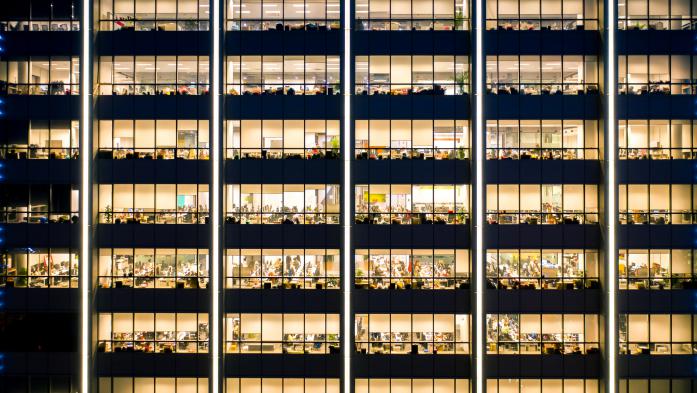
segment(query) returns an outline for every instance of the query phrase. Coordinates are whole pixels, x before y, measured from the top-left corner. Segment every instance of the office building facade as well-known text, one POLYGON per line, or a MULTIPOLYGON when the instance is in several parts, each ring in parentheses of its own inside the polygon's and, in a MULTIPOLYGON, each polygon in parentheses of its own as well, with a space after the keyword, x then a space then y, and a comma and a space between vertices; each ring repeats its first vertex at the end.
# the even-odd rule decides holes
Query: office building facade
POLYGON ((0 5, 0 208, 0 390, 9 392, 190 393, 352 393, 546 393, 697 392, 694 363, 697 341, 694 264, 696 191, 695 178, 697 63, 694 46, 697 5, 693 0, 475 0, 22 0, 0 5))

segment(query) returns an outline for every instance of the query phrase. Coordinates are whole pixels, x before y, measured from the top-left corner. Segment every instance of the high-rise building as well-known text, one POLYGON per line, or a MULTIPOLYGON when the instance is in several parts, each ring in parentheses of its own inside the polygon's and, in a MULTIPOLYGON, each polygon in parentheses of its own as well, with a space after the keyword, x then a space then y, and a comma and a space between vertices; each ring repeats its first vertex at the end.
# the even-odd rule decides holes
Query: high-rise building
POLYGON ((697 391, 697 274, 693 249, 697 248, 697 123, 697 0, 86 0, 7 0, 0 7, 0 393, 685 393, 697 391))

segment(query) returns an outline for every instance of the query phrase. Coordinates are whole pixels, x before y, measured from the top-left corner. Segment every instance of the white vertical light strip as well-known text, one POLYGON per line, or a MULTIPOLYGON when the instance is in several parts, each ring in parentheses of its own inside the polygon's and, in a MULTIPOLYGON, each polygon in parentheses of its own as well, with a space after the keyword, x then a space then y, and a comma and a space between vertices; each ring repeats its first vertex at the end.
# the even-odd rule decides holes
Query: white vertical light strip
POLYGON ((343 319, 342 352, 344 357, 343 362, 343 393, 351 393, 352 382, 351 363, 352 344, 351 329, 353 321, 351 302, 352 265, 351 250, 352 246, 351 239, 351 225, 353 218, 351 214, 352 203, 351 154, 351 121, 352 117, 351 108, 351 15, 351 0, 342 0, 344 5, 342 25, 344 33, 343 68, 343 131, 343 138, 342 142, 343 152, 343 204, 342 208, 343 222, 343 263, 342 267, 343 281, 343 319))
POLYGON ((616 268, 617 255, 616 234, 617 229, 616 162, 617 152, 616 129, 616 90, 617 86, 616 73, 616 52, 615 43, 616 21, 616 0, 607 0, 607 44, 606 63, 608 100, 606 121, 607 143, 606 149, 607 161, 607 220, 608 245, 606 263, 608 263, 606 284, 608 293, 607 319, 608 318, 606 337, 607 341, 608 372, 607 379, 607 393, 616 393, 616 382, 617 374, 616 366, 617 358, 617 277, 616 268))
POLYGON ((81 243, 79 266, 80 290, 80 369, 80 393, 90 393, 91 329, 90 325, 91 312, 90 308, 91 278, 91 257, 90 226, 92 213, 91 208, 91 182, 90 169, 92 157, 91 144, 91 110, 92 92, 91 79, 92 65, 91 42, 92 27, 91 12, 92 2, 85 0, 82 5, 82 15, 80 26, 82 38, 80 91, 81 95, 80 153, 81 169, 80 207, 81 243))
POLYGON ((474 11, 475 19, 474 23, 475 35, 475 93, 475 155, 475 218, 474 222, 475 230, 475 292, 475 335, 476 339, 475 346, 475 387, 476 393, 481 393, 485 392, 484 359, 485 316, 484 303, 484 276, 485 268, 484 264, 483 233, 484 217, 483 213, 484 201, 484 181, 483 177, 484 153, 484 129, 483 125, 484 119, 483 84, 486 67, 484 62, 483 45, 483 24, 484 0, 475 0, 475 7, 474 11))
POLYGON ((212 124, 211 131, 211 161, 212 169, 210 222, 212 234, 211 239, 211 275, 210 279, 211 286, 210 335, 211 343, 210 347, 211 354, 210 385, 209 392, 214 393, 220 393, 220 351, 221 347, 220 324, 221 319, 220 310, 220 244, 221 222, 220 217, 222 213, 220 193, 221 135, 220 123, 221 119, 220 105, 221 95, 221 32, 221 0, 212 0, 210 10, 212 17, 212 50, 210 62, 211 78, 212 113, 211 120, 212 124))

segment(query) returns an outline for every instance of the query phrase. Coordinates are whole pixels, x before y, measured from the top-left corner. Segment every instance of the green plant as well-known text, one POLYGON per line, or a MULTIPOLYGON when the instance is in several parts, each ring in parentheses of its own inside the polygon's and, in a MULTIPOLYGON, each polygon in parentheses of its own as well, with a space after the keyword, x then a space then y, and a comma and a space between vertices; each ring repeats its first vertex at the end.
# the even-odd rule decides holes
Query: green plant
POLYGON ((462 147, 460 147, 456 149, 456 159, 462 160, 467 158, 466 155, 466 149, 462 147))
POLYGON ((339 137, 337 136, 332 136, 330 140, 330 147, 335 150, 337 150, 340 148, 340 144, 339 137))
POLYGON ((358 268, 357 267, 355 271, 356 277, 364 277, 365 275, 364 271, 362 269, 358 268))
POLYGON ((464 30, 464 17, 462 9, 458 9, 455 16, 455 30, 464 30))
POLYGON ((112 209, 110 205, 107 205, 105 208, 104 216, 106 224, 107 223, 112 223, 113 215, 112 209))
POLYGON ((466 213, 458 212, 456 214, 456 219, 457 223, 461 224, 465 224, 467 221, 468 216, 466 213))
POLYGON ((18 274, 16 278, 15 279, 15 286, 18 287, 25 287, 27 284, 27 269, 25 268, 18 268, 18 274))
POLYGON ((457 73, 455 80, 459 90, 459 94, 465 94, 466 91, 465 86, 468 82, 468 78, 466 74, 467 73, 462 72, 458 74, 457 73))
POLYGON ((179 29, 185 31, 196 31, 199 29, 198 25, 198 21, 194 20, 189 20, 191 21, 179 21, 179 29))

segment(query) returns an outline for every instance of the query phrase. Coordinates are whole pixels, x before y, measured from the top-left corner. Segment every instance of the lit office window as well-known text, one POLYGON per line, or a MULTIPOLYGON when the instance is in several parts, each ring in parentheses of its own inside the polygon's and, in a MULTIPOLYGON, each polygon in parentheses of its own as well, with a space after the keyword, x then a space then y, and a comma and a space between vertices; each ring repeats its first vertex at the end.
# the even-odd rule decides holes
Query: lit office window
POLYGON ((488 184, 486 190, 487 223, 492 224, 562 224, 598 224, 598 185, 592 184, 488 184))
POLYGON ((619 330, 620 353, 627 355, 641 355, 645 354, 658 355, 693 355, 695 351, 695 326, 697 326, 697 316, 690 314, 620 314, 618 322, 619 330))
POLYGON ((240 378, 225 378, 225 393, 260 393, 273 392, 277 393, 282 392, 307 393, 340 393, 340 378, 240 378))
POLYGON ((79 121, 75 120, 31 120, 29 123, 28 133, 19 139, 5 139, 0 154, 0 159, 77 159, 79 155, 79 121))
POLYGON ((618 120, 618 133, 619 159, 650 159, 657 160, 680 159, 695 159, 697 155, 694 150, 697 146, 697 133, 694 129, 697 125, 689 120, 671 119, 673 120, 618 120))
POLYGON ((414 1, 400 0, 358 0, 355 4, 356 30, 421 30, 425 31, 434 30, 469 30, 469 3, 465 1, 443 0, 418 0, 414 1))
POLYGON ((594 379, 541 379, 531 378, 521 379, 503 378, 501 379, 487 379, 486 384, 486 389, 487 393, 600 393, 601 381, 594 379))
POLYGON ((340 127, 339 120, 305 120, 227 120, 226 125, 225 139, 226 147, 226 159, 340 159, 340 127))
POLYGON ((619 285, 620 289, 650 289, 654 290, 675 289, 697 289, 697 284, 694 260, 694 253, 692 249, 620 249, 618 257, 618 265, 619 285))
POLYGON ((209 10, 210 0, 98 0, 99 6, 95 11, 99 16, 99 28, 103 31, 119 30, 128 31, 207 31, 209 27, 209 10))
POLYGON ((300 56, 227 56, 226 75, 226 94, 232 95, 340 95, 340 69, 339 56, 300 56))
POLYGON ((635 30, 690 30, 695 29, 695 20, 697 17, 697 3, 693 0, 632 0, 628 2, 618 2, 618 29, 635 30))
POLYGON ((355 56, 355 94, 360 95, 461 95, 468 94, 469 88, 469 61, 467 56, 398 56, 372 55, 372 56, 355 56))
POLYGON ((241 314, 227 314, 224 321, 225 325, 225 353, 244 353, 309 354, 339 354, 340 331, 339 314, 261 314, 243 313, 241 314))
POLYGON ((355 120, 355 153, 356 159, 369 159, 373 160, 388 159, 434 159, 438 160, 469 159, 469 126, 467 120, 355 120))
POLYGON ((209 199, 208 184, 100 184, 98 188, 99 214, 99 222, 107 224, 139 223, 148 224, 205 224, 208 218, 208 203, 209 199))
MULTIPOLYGON (((81 14, 80 10, 81 0, 48 1, 36 0, 24 0, 21 2, 17 2, 6 8, 6 10, 0 18, 0 32, 6 31, 13 32, 60 32, 79 31, 81 14)), ((70 38, 65 37, 66 40, 70 38)))
POLYGON ((675 224, 693 224, 696 220, 694 216, 693 195, 695 195, 694 185, 688 184, 619 184, 619 219, 621 224, 652 224, 656 225, 675 224))
POLYGON ((226 253, 225 266, 226 288, 237 289, 338 289, 340 285, 340 257, 338 249, 228 249, 226 253))
POLYGON ((340 2, 336 0, 242 0, 229 3, 227 7, 227 30, 258 31, 262 30, 283 31, 299 30, 314 31, 339 30, 340 26, 340 2))
POLYGON ((98 95, 207 95, 209 86, 209 60, 207 56, 100 56, 99 61, 99 68, 95 70, 98 77, 98 95))
POLYGON ((697 388, 697 380, 693 379, 619 379, 619 392, 622 393, 678 393, 693 393, 697 388))
POLYGON ((107 377, 100 377, 98 381, 98 392, 101 393, 208 393, 208 378, 171 378, 159 377, 155 378, 143 377, 115 377, 111 378, 107 377))
POLYGON ((509 55, 507 56, 487 56, 486 62, 487 74, 486 86, 488 94, 515 95, 569 95, 598 94, 598 62, 596 56, 569 55, 521 56, 509 55))
POLYGON ((59 56, 31 56, 33 57, 11 58, 0 62, 0 95, 79 95, 79 57, 59 56))
POLYGON ((80 22, 78 17, 74 16, 72 19, 62 18, 49 21, 41 20, 31 20, 27 21, 13 20, 12 21, 6 20, 0 21, 0 31, 18 32, 39 31, 47 32, 50 31, 62 32, 71 31, 80 31, 80 22))
POLYGON ((208 314, 184 313, 99 313, 98 318, 98 352, 134 352, 157 353, 208 353, 209 334, 208 314))
POLYGON ((470 393, 470 380, 466 379, 449 379, 445 378, 431 379, 426 378, 400 379, 395 378, 391 379, 374 378, 368 379, 357 378, 355 381, 355 393, 458 393, 470 393))
POLYGON ((179 120, 99 120, 99 125, 97 158, 114 159, 209 159, 209 120, 179 120))
POLYGON ((470 267, 469 250, 455 249, 358 249, 355 252, 355 289, 364 289, 469 289, 470 267))
POLYGON ((46 249, 24 248, 20 249, 9 249, 0 255, 0 286, 9 287, 50 288, 78 288, 78 278, 79 272, 78 253, 74 250, 52 248, 46 249))
POLYGON ((58 223, 77 223, 79 219, 79 191, 75 185, 65 184, 0 184, 0 223, 31 223, 35 224, 58 223))
POLYGON ((469 354, 469 340, 470 316, 463 314, 355 314, 355 345, 357 353, 366 354, 402 354, 457 355, 469 354))
POLYGON ((568 120, 490 120, 486 121, 487 147, 486 158, 490 160, 498 159, 503 160, 531 159, 556 160, 598 159, 598 122, 594 120, 568 120))
POLYGON ((99 250, 98 284, 100 288, 192 288, 196 289, 207 288, 209 274, 208 249, 173 249, 117 248, 113 249, 107 248, 99 250))
POLYGON ((588 288, 599 289, 598 251, 564 249, 562 250, 544 249, 542 250, 487 250, 487 278, 490 284, 499 289, 581 289, 588 288))
POLYGON ((694 64, 696 60, 691 55, 630 55, 626 56, 618 56, 618 95, 642 95, 646 94, 661 95, 687 95, 694 94, 697 90, 695 86, 695 79, 697 79, 697 68, 694 64))
POLYGON ((226 200, 227 212, 225 222, 231 224, 339 224, 339 214, 340 186, 335 184, 228 184, 226 188, 226 200))
POLYGON ((469 185, 440 185, 383 184, 355 185, 355 223, 361 224, 467 224, 469 220, 469 185))
POLYGON ((598 315, 591 314, 487 314, 486 320, 487 326, 487 353, 503 355, 514 354, 532 355, 549 354, 580 354, 599 353, 599 326, 598 315))
POLYGON ((486 26, 487 30, 587 30, 598 30, 598 2, 594 0, 486 0, 486 26))

